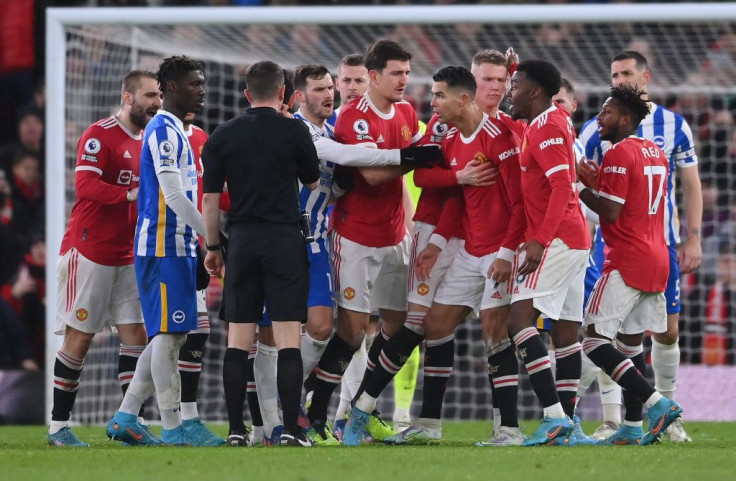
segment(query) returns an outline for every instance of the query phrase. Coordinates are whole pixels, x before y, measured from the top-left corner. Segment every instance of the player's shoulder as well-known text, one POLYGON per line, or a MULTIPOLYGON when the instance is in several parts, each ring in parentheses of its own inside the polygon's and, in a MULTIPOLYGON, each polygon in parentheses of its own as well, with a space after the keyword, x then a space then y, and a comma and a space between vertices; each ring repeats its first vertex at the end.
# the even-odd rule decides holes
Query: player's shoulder
POLYGON ((83 133, 81 138, 98 137, 110 137, 123 131, 115 116, 111 116, 106 118, 101 119, 87 127, 83 133))
POLYGON ((404 115, 413 116, 417 117, 416 111, 410 102, 406 101, 407 100, 403 100, 398 102, 394 103, 394 107, 400 112, 404 115))

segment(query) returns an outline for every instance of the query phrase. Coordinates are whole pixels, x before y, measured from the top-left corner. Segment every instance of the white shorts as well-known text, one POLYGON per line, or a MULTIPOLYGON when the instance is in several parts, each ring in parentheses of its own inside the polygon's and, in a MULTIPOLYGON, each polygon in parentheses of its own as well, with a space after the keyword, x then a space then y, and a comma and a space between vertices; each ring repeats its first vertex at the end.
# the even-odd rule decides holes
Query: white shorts
POLYGON ((347 239, 332 230, 330 255, 335 285, 335 298, 338 306, 358 312, 369 313, 377 309, 386 309, 405 312, 407 308, 407 294, 406 289, 408 274, 408 262, 411 238, 407 232, 400 244, 386 247, 367 247, 347 239))
POLYGON ((418 255, 426 248, 435 229, 435 226, 418 221, 414 225, 414 233, 408 273, 409 280, 407 288, 408 294, 408 302, 430 308, 434 299, 438 287, 442 281, 453 259, 464 244, 464 240, 455 238, 450 239, 440 253, 431 271, 431 278, 422 282, 414 272, 414 268, 418 255))
POLYGON ((435 299, 436 303, 447 305, 463 305, 475 310, 482 310, 509 305, 511 301, 511 288, 508 282, 497 283, 491 279, 487 279, 487 273, 498 252, 479 257, 469 254, 463 247, 454 258, 443 280, 438 289, 435 299))
POLYGON ((67 325, 77 330, 90 334, 101 332, 105 327, 126 324, 135 324, 144 323, 135 273, 134 264, 122 266, 108 266, 97 264, 86 258, 73 248, 60 258, 57 265, 57 301, 55 334, 64 334, 67 325))
MULTIPOLYGON (((545 316, 553 320, 564 320, 582 322, 582 317, 584 298, 584 279, 590 250, 580 250, 570 249, 560 238, 555 238, 544 251, 540 264, 533 273, 523 276, 516 276, 513 290, 511 303, 528 299, 533 299, 533 306, 545 316)), ((523 264, 525 253, 519 254, 518 267, 523 264)))
POLYGON ((597 333, 613 340, 617 333, 628 334, 641 334, 647 331, 658 333, 665 332, 667 327, 666 299, 663 293, 647 293, 626 285, 618 270, 613 270, 599 278, 590 296, 586 307, 585 326, 594 325, 597 333))

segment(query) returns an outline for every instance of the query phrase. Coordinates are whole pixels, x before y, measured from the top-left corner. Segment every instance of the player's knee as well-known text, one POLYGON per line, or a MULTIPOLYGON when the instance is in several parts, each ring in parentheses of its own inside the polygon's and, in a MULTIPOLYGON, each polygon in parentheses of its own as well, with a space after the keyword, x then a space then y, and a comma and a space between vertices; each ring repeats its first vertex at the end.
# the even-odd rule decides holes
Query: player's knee
POLYGON ((85 333, 69 327, 66 332, 63 344, 61 350, 71 356, 78 359, 84 359, 89 349, 92 340, 95 334, 85 333))
POLYGON ((127 324, 118 326, 118 332, 123 344, 130 345, 146 345, 148 340, 145 324, 140 323, 138 324, 127 324))
POLYGON ((676 325, 672 328, 668 328, 668 330, 662 333, 653 333, 652 336, 655 341, 661 344, 668 345, 672 345, 678 342, 679 334, 679 330, 676 325))

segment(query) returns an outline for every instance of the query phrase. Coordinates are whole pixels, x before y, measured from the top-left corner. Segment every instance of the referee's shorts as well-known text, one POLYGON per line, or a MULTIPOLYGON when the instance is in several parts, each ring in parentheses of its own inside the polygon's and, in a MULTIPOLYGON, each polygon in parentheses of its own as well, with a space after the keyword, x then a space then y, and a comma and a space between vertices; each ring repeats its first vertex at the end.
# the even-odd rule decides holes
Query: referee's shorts
POLYGON ((296 224, 252 223, 233 223, 229 230, 228 255, 224 287, 225 319, 232 323, 256 323, 262 318, 264 302, 268 305, 269 317, 274 321, 305 321, 307 317, 307 303, 309 291, 309 264, 303 236, 296 224))

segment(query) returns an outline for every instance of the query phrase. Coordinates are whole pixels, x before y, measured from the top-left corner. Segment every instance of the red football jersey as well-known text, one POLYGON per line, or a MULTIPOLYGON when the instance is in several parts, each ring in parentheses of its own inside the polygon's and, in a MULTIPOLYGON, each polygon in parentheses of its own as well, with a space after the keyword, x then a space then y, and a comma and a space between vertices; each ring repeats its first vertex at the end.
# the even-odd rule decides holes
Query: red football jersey
POLYGON ((185 132, 191 145, 195 160, 195 164, 197 172, 198 181, 200 185, 198 192, 197 208, 201 213, 202 209, 202 201, 204 190, 201 185, 203 176, 203 169, 201 159, 201 153, 204 145, 208 138, 208 134, 200 128, 194 125, 190 125, 189 130, 185 132))
POLYGON ((65 254, 70 248, 76 248, 82 255, 96 263, 111 266, 133 264, 133 245, 137 216, 136 202, 127 202, 127 190, 138 187, 142 136, 132 134, 113 116, 97 122, 86 129, 78 142, 77 159, 75 175, 76 199, 66 231, 62 241, 60 253, 65 254))
MULTIPOLYGON (((416 222, 423 222, 435 226, 437 226, 447 194, 447 189, 428 187, 423 187, 419 198, 417 202, 416 210, 413 219, 416 222)), ((442 146, 441 145, 447 133, 448 129, 446 124, 439 122, 438 116, 434 114, 427 125, 425 133, 418 144, 442 146)))
POLYGON ((520 119, 515 121, 511 116, 504 112, 499 110, 497 114, 497 119, 500 120, 508 127, 517 135, 519 139, 523 138, 525 127, 526 129, 526 122, 520 119))
POLYGON ((591 244, 590 234, 585 219, 579 206, 578 194, 574 186, 576 168, 574 150, 575 133, 570 119, 563 109, 552 106, 527 125, 522 142, 520 159, 522 192, 527 226, 524 241, 536 240, 544 246, 548 246, 554 238, 559 238, 572 249, 589 249, 591 244))
MULTIPOLYGON (((370 186, 356 168, 353 174, 354 188, 338 199, 331 217, 333 228, 341 235, 348 239, 368 247, 384 247, 399 244, 405 235, 405 214, 402 201, 403 193, 403 178, 398 178, 376 186, 370 186)), ((408 102, 403 101, 393 104, 390 113, 385 114, 376 109, 367 92, 341 109, 335 128, 335 140, 347 144, 354 144, 383 149, 405 148, 419 141, 421 137, 416 113, 408 102)))
POLYGON ((669 254, 664 235, 665 198, 667 194, 668 160, 665 153, 651 141, 631 136, 612 146, 603 157, 599 175, 599 196, 624 205, 615 223, 608 223, 601 216, 600 223, 603 237, 606 242, 606 252, 603 273, 617 269, 628 286, 647 292, 664 292, 669 274, 669 254))
POLYGON ((502 247, 515 251, 521 242, 524 229, 523 205, 520 190, 519 147, 518 137, 500 121, 484 114, 481 122, 470 137, 466 139, 454 126, 448 133, 443 145, 444 158, 452 171, 462 170, 470 161, 493 162, 499 170, 499 178, 491 186, 462 186, 465 208, 463 219, 463 227, 466 241, 465 248, 469 254, 479 257, 496 252, 502 247))

